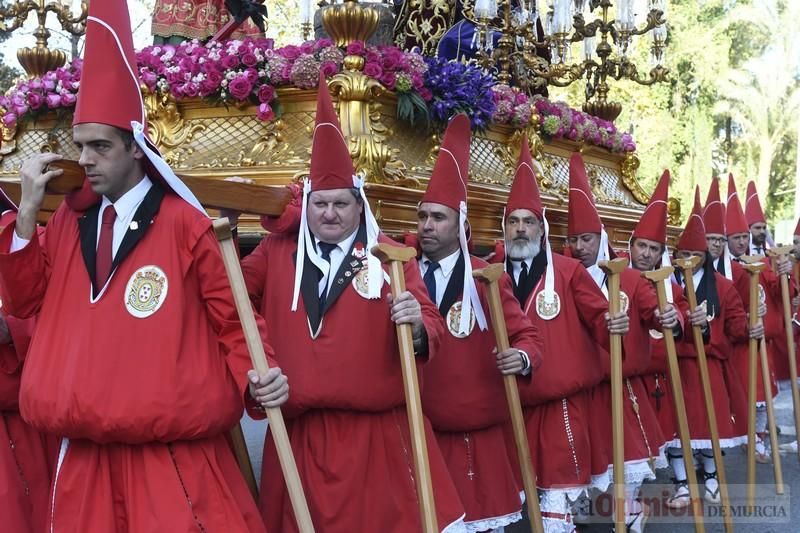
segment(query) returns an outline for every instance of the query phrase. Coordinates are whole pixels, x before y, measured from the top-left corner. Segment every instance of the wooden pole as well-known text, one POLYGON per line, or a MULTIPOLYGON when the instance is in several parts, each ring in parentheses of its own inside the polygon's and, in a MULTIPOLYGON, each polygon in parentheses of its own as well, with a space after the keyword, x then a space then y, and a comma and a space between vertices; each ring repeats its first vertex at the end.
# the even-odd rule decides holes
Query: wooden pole
MULTIPOLYGON (((403 378, 408 419, 409 423, 416 478, 416 482, 423 533, 439 533, 429 462, 424 424, 413 344, 411 324, 397 324, 396 328, 398 340, 403 378)), ((392 294, 397 296, 406 291, 403 264, 416 256, 416 251, 412 248, 396 246, 385 243, 381 243, 372 248, 371 253, 384 263, 390 263, 390 282, 392 294)))
MULTIPOLYGON (((543 533, 543 525, 539 503, 535 474, 530 455, 530 450, 521 405, 516 377, 512 375, 503 375, 506 397, 511 417, 512 427, 526 495, 526 503, 531 524, 531 531, 535 533, 543 533)), ((504 266, 500 264, 494 264, 481 269, 473 271, 473 276, 488 285, 488 303, 498 352, 502 352, 510 348, 510 346, 499 288, 498 280, 504 273, 504 266)))
MULTIPOLYGON (((626 531, 625 510, 624 430, 623 419, 623 394, 622 361, 622 337, 618 334, 610 334, 610 370, 612 405, 612 450, 614 507, 615 511, 614 522, 616 531, 626 531)), ((628 260, 624 258, 618 258, 610 261, 602 261, 597 264, 608 275, 609 313, 613 316, 620 312, 620 273, 628 266, 628 260)))
MULTIPOLYGON (((760 340, 758 354, 760 363, 767 415, 768 430, 772 452, 772 459, 776 490, 776 494, 783 494, 784 489, 780 455, 778 452, 778 447, 777 430, 771 393, 771 385, 770 372, 766 347, 766 339, 765 337, 760 340)), ((740 259, 744 264, 754 264, 761 263, 765 265, 765 256, 741 256, 740 259)), ((773 263, 775 259, 773 256, 773 263)))
MULTIPOLYGON (((721 502, 721 511, 726 532, 730 533, 734 530, 732 518, 726 471, 724 466, 717 421, 714 405, 714 397, 711 390, 710 379, 706 354, 701 330, 699 326, 693 326, 693 339, 698 358, 698 364, 706 413, 708 418, 714 458, 718 477, 721 502)), ((694 312, 698 308, 693 276, 694 269, 702 263, 704 258, 697 256, 685 259, 678 259, 673 262, 682 271, 685 282, 686 290, 690 311, 694 312)))
POLYGON ((257 484, 247 447, 242 428, 239 422, 230 431, 230 436, 232 441, 235 457, 245 480, 255 501, 258 502, 259 493, 257 484))
MULTIPOLYGON (((253 367, 259 375, 267 374, 269 368, 249 297, 247 291, 227 218, 214 220, 213 226, 220 248, 244 334, 253 367)), ((269 422, 269 432, 273 437, 282 471, 285 479, 290 500, 299 531, 303 533, 313 533, 314 529, 295 461, 291 448, 284 420, 280 408, 275 407, 265 409, 269 422)))
MULTIPOLYGON (((684 460, 687 464, 686 471, 696 533, 704 533, 704 517, 697 482, 695 470, 692 466, 693 455, 682 387, 673 332, 671 328, 662 327, 663 339, 666 345, 669 378, 678 424, 679 434, 684 460)), ((653 271, 642 272, 641 275, 653 283, 657 293, 659 308, 664 309, 667 304, 667 298, 664 280, 668 279, 674 270, 670 265, 653 271)))
MULTIPOLYGON (((748 437, 747 460, 747 506, 752 510, 755 503, 756 477, 755 449, 756 441, 755 431, 757 372, 758 348, 758 339, 749 338, 748 367, 748 437)), ((757 325, 760 319, 758 315, 758 282, 759 274, 765 267, 764 263, 742 264, 750 276, 749 293, 749 324, 751 329, 757 325)))
MULTIPOLYGON (((800 432, 800 389, 797 382, 796 346, 794 340, 791 302, 789 290, 789 274, 780 276, 784 324, 786 330, 789 364, 790 379, 794 413, 794 418, 796 431, 800 432)), ((775 257, 782 256, 789 257, 793 249, 793 246, 781 246, 769 250, 770 255, 775 257)), ((798 446, 798 459, 800 459, 800 446, 798 446)))

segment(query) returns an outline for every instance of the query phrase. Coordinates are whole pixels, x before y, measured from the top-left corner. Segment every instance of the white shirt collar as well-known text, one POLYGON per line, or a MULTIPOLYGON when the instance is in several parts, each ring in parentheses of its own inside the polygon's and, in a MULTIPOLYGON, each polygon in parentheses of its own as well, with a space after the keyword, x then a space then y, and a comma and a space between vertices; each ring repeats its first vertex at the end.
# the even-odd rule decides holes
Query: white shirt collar
MULTIPOLYGON (((438 261, 440 269, 445 278, 449 278, 450 275, 455 267, 461 251, 460 249, 459 249, 439 261, 438 261)), ((425 266, 425 270, 427 270, 427 261, 431 261, 424 253, 422 256, 422 261, 425 266)))
POLYGON ((141 203, 152 186, 151 180, 145 175, 142 180, 120 197, 117 201, 112 203, 107 197, 103 196, 100 208, 100 214, 109 205, 113 205, 119 220, 127 220, 132 218, 135 210, 141 203))

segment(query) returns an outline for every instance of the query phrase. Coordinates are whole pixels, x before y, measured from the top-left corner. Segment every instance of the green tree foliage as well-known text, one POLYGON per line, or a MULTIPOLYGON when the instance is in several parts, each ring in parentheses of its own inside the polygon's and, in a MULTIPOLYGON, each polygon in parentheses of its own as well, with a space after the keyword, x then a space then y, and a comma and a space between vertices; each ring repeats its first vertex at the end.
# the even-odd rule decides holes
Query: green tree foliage
MULTIPOLYGON (((13 83, 17 76, 21 74, 18 70, 11 67, 6 64, 3 54, 0 52, 0 94, 4 93, 13 83)), ((11 35, 8 33, 0 32, 0 43, 6 40, 11 35)))

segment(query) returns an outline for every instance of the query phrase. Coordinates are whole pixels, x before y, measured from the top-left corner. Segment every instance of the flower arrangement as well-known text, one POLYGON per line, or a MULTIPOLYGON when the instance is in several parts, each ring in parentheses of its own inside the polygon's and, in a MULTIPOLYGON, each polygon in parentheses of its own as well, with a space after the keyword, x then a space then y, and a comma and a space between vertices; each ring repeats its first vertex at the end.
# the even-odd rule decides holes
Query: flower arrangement
MULTIPOLYGON (((329 77, 342 71, 345 56, 356 56, 364 59, 363 73, 398 94, 398 118, 413 124, 419 122, 445 124, 455 113, 464 112, 469 116, 474 129, 482 130, 493 124, 506 124, 519 128, 529 126, 534 108, 540 119, 540 131, 545 137, 570 139, 605 147, 614 152, 635 151, 635 145, 629 133, 620 133, 613 124, 569 107, 565 103, 553 102, 539 96, 530 97, 515 88, 502 84, 475 64, 425 57, 416 52, 405 52, 393 46, 368 46, 361 42, 353 42, 343 49, 337 48, 329 38, 276 48, 272 40, 260 38, 202 44, 197 41, 189 41, 176 45, 148 46, 137 53, 138 68, 141 81, 149 91, 173 95, 176 99, 205 98, 223 105, 249 103, 257 105, 257 118, 268 122, 280 115, 280 104, 276 97, 276 87, 291 86, 307 89, 316 87, 320 71, 329 77)), ((21 120, 35 120, 47 112, 67 113, 74 107, 80 82, 82 59, 75 59, 66 66, 47 73, 42 77, 21 81, 0 98, 0 116, 4 127, 12 128, 21 120)))

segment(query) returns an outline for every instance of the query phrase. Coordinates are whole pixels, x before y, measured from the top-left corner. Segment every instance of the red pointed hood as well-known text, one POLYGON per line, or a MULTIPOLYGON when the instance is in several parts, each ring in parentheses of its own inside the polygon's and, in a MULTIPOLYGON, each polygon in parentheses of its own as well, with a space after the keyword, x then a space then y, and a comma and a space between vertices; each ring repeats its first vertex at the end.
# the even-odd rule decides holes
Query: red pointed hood
POLYGON ((451 208, 458 212, 462 201, 466 204, 471 134, 469 120, 465 114, 459 114, 452 118, 444 134, 438 156, 433 168, 426 192, 422 197, 421 202, 437 203, 451 208))
POLYGON ((81 79, 72 125, 87 123, 101 123, 132 131, 131 121, 135 121, 145 125, 146 116, 141 94, 127 3, 123 0, 104 0, 90 2, 86 31, 86 41, 81 79))
POLYGON ((670 178, 669 170, 665 170, 662 175, 650 200, 633 233, 632 238, 641 238, 650 240, 664 244, 666 244, 667 210, 668 190, 670 178))
POLYGON ((716 177, 712 177, 711 183, 704 208, 702 213, 706 233, 713 234, 725 235, 725 205, 721 202, 720 193, 720 180, 716 177))
POLYGON ((749 233, 749 229, 736 188, 735 182, 732 174, 729 174, 727 203, 726 210, 726 219, 725 223, 726 229, 727 236, 743 233, 749 233))
POLYGON ((533 212, 541 221, 542 217, 542 203, 530 152, 527 138, 524 134, 522 141, 520 153, 514 178, 510 191, 506 208, 506 216, 518 209, 526 209, 533 212))
POLYGON ((752 180, 748 182, 747 189, 747 197, 745 203, 745 216, 748 226, 750 226, 756 223, 765 223, 766 221, 764 213, 760 202, 755 183, 752 180))
POLYGON ((584 162, 580 153, 575 153, 570 157, 569 168, 569 199, 567 235, 578 235, 584 233, 600 233, 602 229, 602 223, 598 213, 593 195, 588 179, 584 162))
POLYGON ((331 97, 324 74, 320 73, 315 126, 312 144, 312 155, 310 167, 310 175, 311 189, 315 191, 335 189, 350 188, 354 186, 353 178, 355 171, 347 142, 343 135, 337 114, 334 110, 331 97))
POLYGON ((702 209, 700 201, 700 193, 699 186, 696 185, 694 203, 693 208, 685 227, 680 237, 676 247, 677 250, 699 251, 706 251, 707 247, 704 224, 702 216, 702 209))

